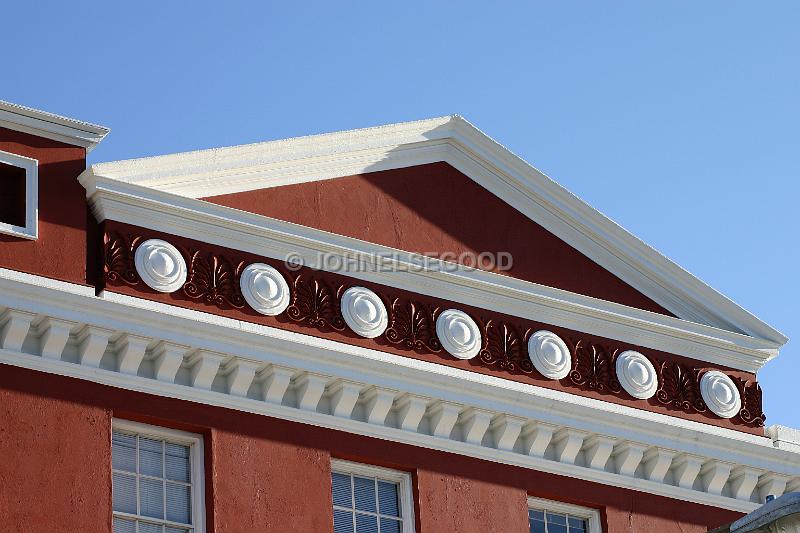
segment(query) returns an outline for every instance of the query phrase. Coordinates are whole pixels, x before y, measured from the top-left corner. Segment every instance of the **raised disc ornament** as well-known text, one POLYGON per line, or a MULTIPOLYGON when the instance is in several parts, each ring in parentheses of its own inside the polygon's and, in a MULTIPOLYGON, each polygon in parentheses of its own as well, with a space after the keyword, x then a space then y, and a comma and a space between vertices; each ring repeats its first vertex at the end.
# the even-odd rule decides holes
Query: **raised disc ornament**
POLYGON ((654 396, 658 389, 658 380, 655 368, 651 362, 642 354, 638 352, 629 350, 622 353, 617 357, 616 364, 616 372, 618 381, 628 394, 637 399, 648 399, 654 396))
POLYGON ((528 355, 535 368, 544 376, 548 378, 557 380, 562 379, 569 374, 571 367, 571 356, 568 348, 562 339, 557 335, 549 331, 541 330, 534 333, 530 338, 528 342, 528 355))
POLYGON ((136 271, 144 283, 151 288, 159 292, 170 293, 179 289, 185 284, 187 277, 187 269, 185 261, 180 252, 172 245, 165 241, 157 239, 149 239, 140 244, 136 250, 134 259, 136 271))
POLYGON ((341 298, 341 312, 344 319, 349 328, 360 336, 367 338, 374 338, 380 336, 386 330, 388 323, 388 314, 384 304, 378 295, 372 291, 363 287, 351 287, 345 291, 341 298))
POLYGON ((442 312, 436 320, 436 331, 438 339, 446 351, 458 359, 471 359, 477 355, 481 348, 481 337, 479 328, 472 318, 461 310, 449 309, 442 312))
POLYGON ((246 267, 241 274, 240 283, 242 294, 249 306, 262 315, 274 316, 280 314, 287 308, 290 302, 290 289, 285 279, 274 267, 261 263, 254 263, 246 267))
POLYGON ((708 371, 702 377, 700 383, 700 390, 704 401, 711 411, 723 418, 731 418, 737 414, 741 408, 741 400, 739 391, 731 379, 725 374, 719 371, 708 371))

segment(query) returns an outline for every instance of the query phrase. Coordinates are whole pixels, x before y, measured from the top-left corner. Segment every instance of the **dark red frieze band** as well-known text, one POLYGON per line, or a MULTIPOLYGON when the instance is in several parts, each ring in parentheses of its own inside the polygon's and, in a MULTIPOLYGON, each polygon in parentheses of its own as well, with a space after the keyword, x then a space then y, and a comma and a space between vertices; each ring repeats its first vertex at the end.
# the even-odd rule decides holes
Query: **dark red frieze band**
POLYGON ((575 393, 612 402, 757 434, 765 423, 761 390, 752 374, 593 335, 359 280, 338 274, 301 267, 290 271, 283 262, 107 220, 102 231, 102 288, 233 318, 301 332, 317 336, 553 389, 575 393), (179 290, 169 294, 155 292, 141 280, 134 265, 134 253, 140 243, 151 238, 163 239, 176 246, 186 261, 188 272, 186 283, 179 290), (292 292, 289 307, 278 316, 262 316, 247 305, 240 289, 240 276, 245 267, 255 262, 265 263, 277 269, 286 279, 292 292), (383 301, 389 316, 388 328, 374 340, 360 337, 347 328, 339 304, 342 293, 351 286, 363 286, 375 292, 383 301), (457 360, 444 350, 436 335, 436 317, 448 308, 461 309, 473 318, 481 331, 482 345, 478 356, 468 360, 457 360), (538 373, 528 357, 527 344, 530 335, 541 329, 551 330, 566 342, 572 357, 572 369, 563 380, 550 380, 538 373), (649 359, 656 369, 660 386, 655 396, 647 400, 636 400, 624 391, 616 377, 616 356, 627 350, 636 350, 649 359), (732 419, 722 419, 709 412, 700 394, 700 378, 709 369, 724 371, 738 387, 742 400, 742 409, 732 419))

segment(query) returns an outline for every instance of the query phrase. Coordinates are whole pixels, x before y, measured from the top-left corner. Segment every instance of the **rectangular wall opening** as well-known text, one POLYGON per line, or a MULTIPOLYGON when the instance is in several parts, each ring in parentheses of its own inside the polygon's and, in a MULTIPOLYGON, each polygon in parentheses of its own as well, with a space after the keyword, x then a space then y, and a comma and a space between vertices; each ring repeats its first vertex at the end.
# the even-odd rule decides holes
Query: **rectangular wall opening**
POLYGON ((26 169, 10 165, 0 162, 0 222, 15 226, 26 227, 26 169))

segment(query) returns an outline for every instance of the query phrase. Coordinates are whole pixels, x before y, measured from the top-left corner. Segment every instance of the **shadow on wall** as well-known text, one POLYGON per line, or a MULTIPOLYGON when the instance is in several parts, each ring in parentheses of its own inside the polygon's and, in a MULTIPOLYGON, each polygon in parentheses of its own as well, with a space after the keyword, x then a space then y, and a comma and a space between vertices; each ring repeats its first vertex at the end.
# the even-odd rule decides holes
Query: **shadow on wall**
MULTIPOLYGON (((410 252, 439 255, 448 252, 453 260, 464 254, 471 258, 485 252, 495 255, 508 252, 513 258, 513 268, 501 274, 672 316, 668 311, 582 254, 446 162, 459 160, 463 157, 452 145, 440 140, 397 149, 359 175, 301 183, 206 198, 211 202, 410 252), (434 144, 439 145, 424 165, 386 170, 392 164, 403 165, 409 150, 426 149, 434 144)), ((430 137, 436 137, 436 130, 431 130, 430 137)))

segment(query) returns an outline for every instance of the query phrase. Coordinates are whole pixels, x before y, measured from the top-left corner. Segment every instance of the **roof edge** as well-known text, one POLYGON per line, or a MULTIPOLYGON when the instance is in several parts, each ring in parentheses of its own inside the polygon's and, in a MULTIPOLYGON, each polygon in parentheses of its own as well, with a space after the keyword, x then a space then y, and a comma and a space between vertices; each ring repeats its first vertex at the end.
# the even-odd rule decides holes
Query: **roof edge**
POLYGON ((13 103, 0 100, 0 126, 30 134, 85 148, 89 152, 101 142, 110 131, 109 128, 13 103))

